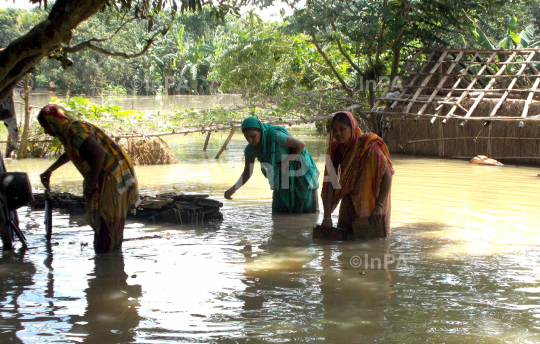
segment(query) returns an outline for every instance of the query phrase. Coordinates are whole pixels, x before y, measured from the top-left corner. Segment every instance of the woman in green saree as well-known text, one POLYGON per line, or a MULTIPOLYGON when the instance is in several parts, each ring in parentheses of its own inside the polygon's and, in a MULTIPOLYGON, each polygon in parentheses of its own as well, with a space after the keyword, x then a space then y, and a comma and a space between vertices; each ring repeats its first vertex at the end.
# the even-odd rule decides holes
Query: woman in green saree
POLYGON ((251 178, 256 157, 261 164, 261 171, 268 180, 273 193, 272 211, 278 213, 313 213, 318 211, 318 205, 317 190, 319 185, 318 180, 319 172, 311 156, 307 151, 303 142, 291 136, 284 127, 264 124, 254 117, 248 117, 242 123, 241 127, 248 144, 245 149, 245 165, 243 173, 235 184, 225 192, 224 198, 230 199, 233 194, 251 178))

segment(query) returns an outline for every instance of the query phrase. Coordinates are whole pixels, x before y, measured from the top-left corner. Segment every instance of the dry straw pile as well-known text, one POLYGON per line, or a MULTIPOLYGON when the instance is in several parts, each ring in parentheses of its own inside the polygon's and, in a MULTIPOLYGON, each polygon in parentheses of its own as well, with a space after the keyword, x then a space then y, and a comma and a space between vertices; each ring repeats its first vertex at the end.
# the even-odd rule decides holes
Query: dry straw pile
POLYGON ((130 156, 131 160, 134 165, 147 165, 170 164, 175 164, 179 162, 169 145, 159 137, 146 137, 144 138, 121 138, 118 143, 126 153, 130 156))

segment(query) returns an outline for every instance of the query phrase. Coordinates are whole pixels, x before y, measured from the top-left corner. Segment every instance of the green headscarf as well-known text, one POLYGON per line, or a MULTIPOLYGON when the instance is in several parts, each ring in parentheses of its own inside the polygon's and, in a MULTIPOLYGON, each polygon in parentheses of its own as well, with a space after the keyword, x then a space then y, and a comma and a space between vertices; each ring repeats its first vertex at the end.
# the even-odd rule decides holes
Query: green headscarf
POLYGON ((302 150, 298 158, 302 161, 290 161, 288 172, 288 188, 283 188, 281 184, 281 173, 278 163, 278 155, 284 152, 283 147, 279 147, 277 137, 278 131, 290 137, 288 132, 284 127, 267 124, 263 124, 257 118, 249 117, 243 121, 241 126, 242 130, 250 128, 261 130, 261 138, 260 153, 256 155, 261 164, 261 170, 263 174, 268 180, 273 193, 272 210, 276 212, 294 213, 315 212, 317 209, 317 194, 315 190, 318 188, 318 178, 319 172, 314 161, 306 149, 302 150), (305 171, 301 176, 291 173, 294 170, 301 170, 305 171), (274 178, 269 178, 268 173, 272 173, 274 178))
MULTIPOLYGON (((290 135, 286 129, 282 127, 263 123, 258 119, 254 117, 248 117, 243 120, 241 127, 242 131, 249 128, 260 129, 261 131, 261 138, 262 162, 268 163, 272 166, 274 175, 273 182, 270 186, 273 191, 279 188, 279 167, 276 162, 276 133, 279 131, 287 135, 290 135)), ((267 172, 263 165, 261 165, 261 170, 264 176, 268 178, 267 172)))

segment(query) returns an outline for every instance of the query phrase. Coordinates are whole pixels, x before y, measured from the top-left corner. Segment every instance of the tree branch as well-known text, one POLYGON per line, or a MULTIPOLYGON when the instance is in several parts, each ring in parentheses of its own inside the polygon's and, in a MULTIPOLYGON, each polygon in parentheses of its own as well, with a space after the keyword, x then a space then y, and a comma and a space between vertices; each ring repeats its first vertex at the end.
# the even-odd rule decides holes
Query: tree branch
MULTIPOLYGON (((350 57, 343 49, 339 39, 336 38, 335 40, 337 44, 338 48, 341 53, 347 60, 351 65, 357 72, 360 75, 362 75, 362 73, 358 66, 354 63, 350 57)), ((337 30, 333 22, 333 20, 330 20, 330 23, 334 31, 338 31, 337 30)))
POLYGON ((11 42, 4 50, 0 51, 0 102, 11 94, 13 86, 33 67, 44 57, 52 51, 60 44, 69 41, 71 35, 71 31, 105 5, 106 0, 56 0, 47 19, 38 24, 34 27, 26 34, 11 42))
MULTIPOLYGON (((94 39, 96 38, 89 40, 92 41, 97 42, 101 42, 106 41, 111 39, 118 34, 118 33, 124 26, 133 21, 137 19, 139 19, 135 17, 132 17, 127 21, 122 24, 121 25, 110 37, 101 39, 94 39)), ((123 20, 124 16, 122 19, 123 20)))
POLYGON ((315 35, 311 29, 310 33, 313 43, 320 54, 331 69, 333 73, 341 84, 343 88, 347 93, 349 97, 353 97, 352 92, 349 88, 346 83, 335 69, 331 62, 326 55, 317 42, 315 35))
POLYGON ((63 47, 62 49, 67 53, 74 53, 80 51, 84 49, 90 49, 105 55, 111 56, 122 57, 128 59, 135 58, 141 56, 146 53, 157 38, 163 31, 156 31, 150 39, 146 40, 146 44, 140 52, 131 54, 123 52, 110 51, 92 44, 95 40, 93 39, 83 42, 73 47, 63 47))

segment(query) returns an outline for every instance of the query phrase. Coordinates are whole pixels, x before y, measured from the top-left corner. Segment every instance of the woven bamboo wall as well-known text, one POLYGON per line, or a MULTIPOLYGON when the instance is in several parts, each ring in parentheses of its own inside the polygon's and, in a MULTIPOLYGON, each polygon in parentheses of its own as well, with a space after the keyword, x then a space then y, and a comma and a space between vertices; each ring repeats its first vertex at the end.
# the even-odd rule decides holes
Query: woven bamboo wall
MULTIPOLYGON (((517 122, 493 122, 488 126, 484 126, 484 121, 468 121, 461 127, 462 119, 450 119, 444 124, 438 118, 432 126, 430 117, 418 117, 393 115, 391 127, 385 139, 391 152, 405 154, 448 157, 467 157, 471 158, 477 155, 487 155, 504 163, 533 165, 540 166, 540 124, 533 122, 524 122, 521 129, 517 122), (432 140, 427 142, 410 142, 418 140, 432 140)), ((520 117, 523 109, 523 103, 506 102, 498 112, 498 116, 511 116, 520 117)), ((496 102, 484 100, 479 105, 473 116, 482 117, 488 117, 496 102)), ((540 107, 539 103, 533 103, 529 111, 530 114, 540 114, 540 107)), ((468 109, 473 101, 463 101, 463 106, 468 109)), ((420 106, 414 106, 411 112, 419 111, 420 106)), ((443 117, 450 107, 446 107, 441 114, 443 117)), ((430 108, 425 113, 434 113, 434 109, 430 108)), ((464 115, 464 111, 460 110, 455 115, 464 115)))

